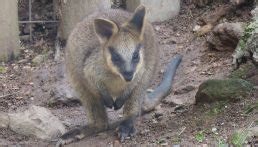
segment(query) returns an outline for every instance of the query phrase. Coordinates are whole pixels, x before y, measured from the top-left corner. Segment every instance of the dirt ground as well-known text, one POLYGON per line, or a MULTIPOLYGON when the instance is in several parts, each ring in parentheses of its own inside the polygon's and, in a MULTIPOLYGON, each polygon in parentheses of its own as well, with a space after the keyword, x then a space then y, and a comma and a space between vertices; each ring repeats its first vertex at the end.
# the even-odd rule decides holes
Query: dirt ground
MULTIPOLYGON (((258 102, 258 93, 257 89, 249 98, 234 103, 230 102, 212 104, 208 104, 201 106, 194 105, 195 97, 198 87, 204 80, 211 79, 220 79, 227 78, 231 71, 232 52, 221 52, 209 49, 206 44, 206 36, 202 37, 197 37, 192 30, 195 25, 198 24, 198 19, 204 15, 210 14, 221 5, 217 4, 199 9, 194 9, 183 4, 182 9, 179 16, 168 21, 153 24, 155 30, 160 44, 159 48, 161 52, 160 60, 161 64, 160 71, 164 70, 168 62, 175 54, 179 53, 183 55, 183 59, 175 78, 172 92, 160 105, 155 111, 140 118, 137 122, 137 127, 138 131, 135 137, 129 140, 126 140, 125 144, 179 144, 183 145, 202 144, 212 144, 220 142, 230 142, 233 133, 237 130, 248 127, 254 122, 258 121, 258 110, 245 113, 247 108, 258 102), (180 92, 186 87, 193 87, 193 91, 180 92), (198 139, 201 135, 202 140, 198 139)), ((9 63, 3 63, 2 65, 7 68, 6 73, 0 73, 0 111, 5 112, 15 112, 25 110, 32 104, 42 106, 47 108, 64 123, 68 130, 87 123, 82 107, 78 103, 64 104, 60 103, 54 104, 50 103, 54 99, 62 99, 72 97, 69 91, 69 87, 65 79, 64 71, 63 58, 59 61, 54 61, 54 45, 53 38, 38 34, 33 43, 26 42, 22 42, 21 55, 18 61, 9 63), (50 54, 43 64, 36 66, 32 64, 32 59, 39 54, 50 54)), ((19 135, 7 129, 0 129, 0 144, 28 144, 49 145, 50 141, 39 140, 31 136, 30 137, 19 135)), ((117 139, 115 131, 109 131, 85 139, 79 142, 69 145, 70 146, 95 145, 99 146, 117 143, 117 139)), ((250 19, 249 8, 245 7, 229 14, 221 21, 235 22, 238 21, 246 21, 250 19)), ((115 120, 122 113, 107 109, 111 120, 115 120)), ((162 77, 162 71, 154 79, 152 87, 158 83, 162 77)), ((252 82, 258 81, 257 74, 250 78, 252 82)), ((249 140, 254 142, 255 138, 249 140)), ((62 56, 64 51, 62 49, 62 56)))

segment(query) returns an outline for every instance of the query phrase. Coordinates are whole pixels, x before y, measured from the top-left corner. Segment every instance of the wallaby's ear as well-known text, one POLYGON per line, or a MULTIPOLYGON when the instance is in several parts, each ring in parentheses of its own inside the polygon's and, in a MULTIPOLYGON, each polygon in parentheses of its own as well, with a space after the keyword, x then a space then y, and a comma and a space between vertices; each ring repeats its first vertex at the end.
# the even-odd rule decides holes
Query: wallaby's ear
POLYGON ((109 40, 112 36, 118 32, 118 26, 112 21, 105 19, 95 19, 94 22, 94 28, 97 35, 101 43, 104 43, 109 40))
POLYGON ((144 30, 145 24, 145 20, 146 10, 145 6, 144 6, 140 5, 142 6, 137 7, 135 11, 133 16, 126 25, 126 26, 135 31, 136 31, 137 35, 139 35, 139 38, 142 38, 144 30))

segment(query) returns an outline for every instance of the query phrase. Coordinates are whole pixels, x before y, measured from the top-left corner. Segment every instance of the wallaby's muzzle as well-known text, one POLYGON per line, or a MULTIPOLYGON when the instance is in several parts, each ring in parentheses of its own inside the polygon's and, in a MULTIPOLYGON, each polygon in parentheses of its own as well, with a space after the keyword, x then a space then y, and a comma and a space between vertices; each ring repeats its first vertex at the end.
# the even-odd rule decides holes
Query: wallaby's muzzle
POLYGON ((128 82, 132 81, 132 80, 134 76, 134 72, 132 71, 126 71, 122 73, 123 77, 125 80, 126 81, 128 82))

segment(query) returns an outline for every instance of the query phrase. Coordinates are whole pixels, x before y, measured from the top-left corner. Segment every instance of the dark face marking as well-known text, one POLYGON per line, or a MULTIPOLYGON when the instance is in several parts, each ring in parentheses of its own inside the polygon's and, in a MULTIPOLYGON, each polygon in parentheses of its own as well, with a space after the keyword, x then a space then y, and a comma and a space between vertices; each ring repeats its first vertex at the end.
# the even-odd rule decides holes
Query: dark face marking
POLYGON ((140 60, 140 50, 142 46, 141 44, 138 44, 135 49, 135 50, 132 55, 131 60, 132 61, 128 61, 129 63, 129 67, 126 67, 126 62, 120 54, 112 47, 108 47, 109 51, 111 55, 111 59, 112 63, 116 66, 123 77, 127 82, 131 81, 133 78, 134 74, 136 70, 136 68, 140 60))
POLYGON ((140 60, 140 56, 139 51, 140 53, 140 49, 142 46, 142 44, 138 44, 133 54, 132 59, 132 64, 138 64, 140 60))
POLYGON ((109 50, 111 55, 111 59, 114 65, 118 66, 116 67, 122 67, 120 66, 124 64, 124 60, 122 58, 119 54, 120 53, 117 53, 115 49, 112 47, 108 47, 109 50))

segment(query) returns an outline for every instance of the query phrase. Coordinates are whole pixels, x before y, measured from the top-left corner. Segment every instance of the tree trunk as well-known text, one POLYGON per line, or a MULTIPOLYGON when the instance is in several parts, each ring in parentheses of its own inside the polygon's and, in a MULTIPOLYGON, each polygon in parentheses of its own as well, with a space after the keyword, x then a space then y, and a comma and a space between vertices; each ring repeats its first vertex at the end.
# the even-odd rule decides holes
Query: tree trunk
POLYGON ((16 57, 19 53, 19 37, 18 18, 18 1, 16 0, 1 0, 0 11, 0 57, 0 61, 7 61, 16 57))
POLYGON ((126 0, 126 9, 129 11, 134 12, 134 11, 139 5, 143 5, 147 7, 147 17, 148 21, 153 22, 158 22, 167 20, 178 15, 180 8, 180 0, 126 0))
POLYGON ((90 14, 94 11, 96 11, 109 8, 111 7, 111 1, 109 0, 60 0, 54 0, 54 8, 56 13, 57 11, 57 14, 60 20, 59 31, 58 29, 60 39, 65 40, 66 40, 72 30, 77 23, 83 20, 86 16, 90 14))

